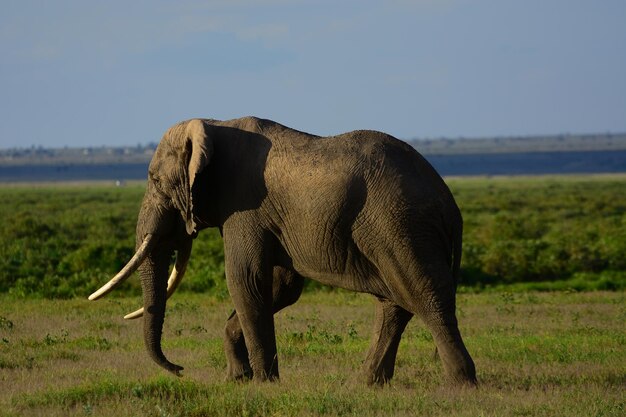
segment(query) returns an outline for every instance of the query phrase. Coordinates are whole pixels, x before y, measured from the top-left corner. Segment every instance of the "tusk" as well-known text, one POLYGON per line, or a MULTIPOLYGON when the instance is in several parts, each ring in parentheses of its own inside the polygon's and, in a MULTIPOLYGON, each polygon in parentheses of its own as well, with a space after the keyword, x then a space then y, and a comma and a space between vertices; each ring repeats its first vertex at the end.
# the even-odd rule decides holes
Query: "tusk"
POLYGON ((106 284, 98 290, 89 296, 89 300, 96 300, 107 294, 124 281, 138 268, 147 256, 154 245, 156 240, 152 234, 148 234, 129 262, 123 267, 121 271, 106 284))
MULTIPOLYGON (((167 292, 166 299, 169 299, 172 294, 174 293, 184 276, 190 255, 191 251, 191 240, 187 242, 184 245, 178 252, 176 262, 168 280, 167 292)), ((135 311, 124 316, 124 319, 130 320, 139 318, 143 316, 144 309, 143 307, 135 311)))

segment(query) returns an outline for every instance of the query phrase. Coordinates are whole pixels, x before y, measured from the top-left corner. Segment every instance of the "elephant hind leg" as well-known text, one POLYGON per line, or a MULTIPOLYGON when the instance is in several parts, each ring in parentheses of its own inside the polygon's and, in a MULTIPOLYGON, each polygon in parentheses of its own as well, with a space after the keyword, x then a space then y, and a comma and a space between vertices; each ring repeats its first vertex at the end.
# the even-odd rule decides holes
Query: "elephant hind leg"
POLYGON ((427 325, 431 332, 437 346, 437 352, 443 364, 446 375, 448 379, 452 384, 459 385, 476 385, 477 381, 476 378, 475 365, 464 344, 459 330, 457 325, 453 323, 429 322, 427 325))
POLYGON ((422 303, 419 314, 430 331, 436 344, 436 352, 441 360, 447 378, 452 384, 459 385, 476 385, 476 375, 474 363, 463 342, 455 313, 455 304, 454 295, 455 291, 451 288, 447 292, 444 288, 439 288, 430 296, 429 303, 422 303))
POLYGON ((393 278, 389 282, 392 294, 396 296, 394 300, 408 311, 420 317, 432 335, 447 378, 454 384, 476 384, 475 365, 465 346, 460 333, 455 312, 456 306, 456 286, 448 264, 445 260, 438 262, 431 260, 427 262, 420 262, 418 267, 408 271, 403 267, 411 262, 395 262, 395 273, 389 275, 393 278))
MULTIPOLYGON (((250 366, 248 354, 242 329, 237 313, 233 311, 226 323, 225 330, 224 347, 227 360, 227 379, 232 380, 240 380, 251 379, 253 375, 252 370, 250 366)), ((280 267, 274 267, 273 276, 273 314, 292 304, 298 300, 303 290, 304 279, 299 275, 287 269, 280 267)))
POLYGON ((364 364, 364 371, 368 385, 381 385, 387 383, 393 377, 395 365, 396 355, 402 334, 413 314, 394 303, 386 299, 378 298, 376 305, 376 315, 375 319, 373 339, 364 364))

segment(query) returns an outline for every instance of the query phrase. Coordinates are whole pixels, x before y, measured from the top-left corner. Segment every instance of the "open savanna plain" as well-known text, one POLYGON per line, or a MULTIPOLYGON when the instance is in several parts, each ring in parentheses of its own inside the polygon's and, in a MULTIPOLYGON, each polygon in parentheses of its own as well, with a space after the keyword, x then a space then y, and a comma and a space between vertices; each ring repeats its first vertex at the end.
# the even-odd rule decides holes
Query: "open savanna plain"
POLYGON ((90 303, 85 297, 114 274, 134 252, 134 226, 143 190, 143 183, 117 188, 102 184, 88 184, 0 187, 0 381, 0 416, 284 416, 317 415, 332 416, 365 415, 542 416, 623 416, 626 412, 626 196, 626 175, 517 178, 448 178, 465 218, 464 260, 457 310, 464 339, 476 363, 479 385, 476 389, 446 387, 431 337, 417 318, 410 323, 401 342, 394 379, 386 388, 371 388, 362 384, 359 371, 369 344, 374 313, 371 296, 344 292, 309 285, 300 301, 276 315, 281 382, 268 384, 224 382, 226 365, 221 340, 223 325, 232 310, 223 279, 223 256, 219 234, 205 230, 196 241, 187 275, 179 291, 169 300, 164 332, 164 350, 173 361, 186 367, 183 378, 175 378, 153 364, 143 349, 141 321, 123 321, 122 316, 139 306, 141 299, 136 278, 108 298, 90 303))
POLYGON ((107 299, 96 304, 83 300, 17 300, 1 298, 2 312, 0 359, 0 414, 8 416, 288 416, 297 415, 354 416, 378 415, 383 416, 624 416, 625 408, 626 371, 625 294, 616 292, 554 293, 516 293, 496 292, 458 295, 458 313, 466 343, 476 362, 480 387, 473 389, 450 388, 444 385, 440 362, 434 359, 434 346, 430 336, 416 319, 409 324, 400 346, 395 377, 389 387, 369 388, 359 381, 360 366, 368 346, 373 316, 372 300, 367 296, 338 292, 305 294, 300 302, 276 316, 278 349, 281 369, 281 382, 264 384, 224 382, 225 362, 221 341, 223 323, 231 310, 229 303, 198 294, 177 294, 168 307, 163 348, 172 359, 186 367, 182 379, 172 376, 153 364, 143 349, 140 321, 124 322, 121 317, 140 303, 138 298, 107 299))

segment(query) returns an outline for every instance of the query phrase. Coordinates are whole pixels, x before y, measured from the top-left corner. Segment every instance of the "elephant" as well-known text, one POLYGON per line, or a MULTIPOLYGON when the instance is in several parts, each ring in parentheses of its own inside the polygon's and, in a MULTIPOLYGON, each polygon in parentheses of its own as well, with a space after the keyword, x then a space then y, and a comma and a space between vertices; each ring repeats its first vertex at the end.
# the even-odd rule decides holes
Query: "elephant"
POLYGON ((166 302, 184 275, 195 236, 205 228, 218 227, 223 238, 226 282, 235 310, 226 322, 224 342, 229 378, 271 381, 279 379, 274 313, 298 301, 306 278, 335 287, 374 295, 376 310, 373 338, 362 369, 368 384, 387 384, 393 376, 397 351, 403 331, 413 316, 417 315, 432 334, 447 380, 454 384, 476 385, 475 365, 462 340, 456 316, 456 291, 461 259, 463 219, 454 197, 440 175, 413 147, 387 134, 366 129, 325 137, 308 134, 265 119, 246 117, 232 120, 192 119, 178 123, 166 131, 150 162, 146 189, 137 221, 135 255, 114 278, 88 298, 94 300, 106 295, 138 269, 143 290, 143 307, 125 318, 143 317, 144 341, 149 355, 158 365, 179 376, 183 368, 167 360, 161 347, 166 302), (176 261, 168 280, 169 265, 176 252, 176 261))

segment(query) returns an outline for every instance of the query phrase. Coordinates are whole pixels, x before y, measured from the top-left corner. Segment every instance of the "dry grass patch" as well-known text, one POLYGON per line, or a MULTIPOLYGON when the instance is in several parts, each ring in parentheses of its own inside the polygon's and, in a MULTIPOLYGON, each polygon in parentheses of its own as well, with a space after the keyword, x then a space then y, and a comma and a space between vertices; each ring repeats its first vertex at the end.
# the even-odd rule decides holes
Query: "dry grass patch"
POLYGON ((137 306, 138 298, 103 300, 93 304, 81 299, 63 301, 0 299, 0 415, 13 416, 67 415, 120 416, 280 416, 303 415, 347 416, 351 415, 558 416, 622 416, 625 411, 626 366, 625 293, 595 293, 461 294, 458 299, 461 329, 478 368, 479 389, 452 389, 442 384, 441 366, 433 357, 434 348, 430 336, 416 319, 409 324, 401 345, 393 384, 382 389, 368 388, 360 382, 360 366, 368 347, 374 307, 369 296, 322 292, 304 295, 302 301, 276 316, 281 370, 280 384, 243 384, 224 382, 225 362, 221 342, 222 327, 230 311, 230 305, 201 295, 178 294, 170 304, 165 326, 164 349, 174 361, 186 367, 182 380, 171 377, 151 362, 144 351, 141 335, 141 322, 125 322, 120 317, 137 306))

